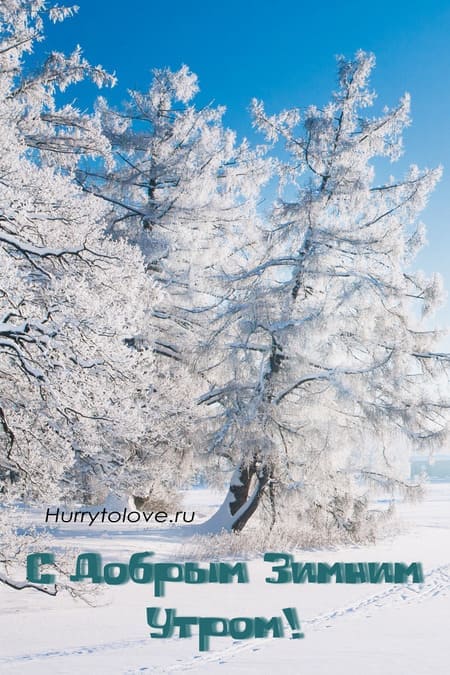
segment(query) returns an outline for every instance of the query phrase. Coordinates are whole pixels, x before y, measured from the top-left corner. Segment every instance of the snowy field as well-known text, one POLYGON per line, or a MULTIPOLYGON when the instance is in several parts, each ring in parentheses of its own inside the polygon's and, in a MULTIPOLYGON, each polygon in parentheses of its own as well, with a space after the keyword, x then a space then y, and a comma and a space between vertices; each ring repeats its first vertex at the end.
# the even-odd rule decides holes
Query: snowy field
MULTIPOLYGON (((224 586, 168 584, 165 598, 153 598, 153 587, 131 583, 106 589, 95 608, 63 595, 52 598, 32 590, 18 592, 2 587, 0 624, 1 642, 0 673, 11 674, 121 674, 189 672, 194 673, 268 673, 318 675, 446 675, 450 670, 450 655, 448 638, 450 567, 450 483, 429 485, 425 501, 418 504, 402 505, 399 510, 404 530, 402 534, 373 546, 325 551, 310 551, 296 554, 296 559, 304 561, 421 561, 424 567, 425 581, 422 585, 363 584, 355 585, 334 584, 270 585, 263 582, 270 567, 260 558, 249 561, 250 583, 224 586), (236 617, 279 616, 284 607, 296 607, 305 639, 276 638, 240 640, 212 637, 209 652, 198 652, 198 638, 151 639, 146 620, 146 606, 174 607, 183 615, 236 617)), ((179 553, 182 539, 166 527, 95 525, 91 528, 71 524, 53 528, 57 545, 102 553, 105 560, 126 561, 132 553, 147 550, 155 551, 155 560, 169 562, 179 553)), ((191 491, 184 508, 207 515, 215 500, 210 492, 191 491)))

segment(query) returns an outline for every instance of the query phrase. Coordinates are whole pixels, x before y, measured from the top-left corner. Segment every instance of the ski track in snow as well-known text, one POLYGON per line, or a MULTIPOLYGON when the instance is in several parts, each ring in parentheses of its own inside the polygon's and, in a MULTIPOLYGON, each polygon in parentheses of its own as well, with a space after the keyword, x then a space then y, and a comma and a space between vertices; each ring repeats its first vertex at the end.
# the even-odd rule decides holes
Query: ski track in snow
MULTIPOLYGON (((308 620, 301 620, 301 627, 307 637, 308 630, 319 630, 332 627, 334 621, 343 617, 353 617, 363 611, 379 609, 383 607, 400 603, 412 604, 421 602, 437 596, 445 596, 450 586, 450 563, 431 570, 426 576, 423 584, 393 585, 379 593, 367 596, 350 605, 336 609, 308 620)), ((168 666, 147 666, 124 671, 124 675, 137 675, 141 673, 170 673, 184 670, 189 671, 210 663, 224 664, 244 651, 257 651, 273 642, 272 637, 253 641, 235 641, 228 648, 199 654, 188 660, 168 666)), ((116 641, 66 649, 38 652, 11 657, 0 658, 0 666, 65 657, 84 655, 131 648, 147 647, 151 638, 144 639, 116 641)))

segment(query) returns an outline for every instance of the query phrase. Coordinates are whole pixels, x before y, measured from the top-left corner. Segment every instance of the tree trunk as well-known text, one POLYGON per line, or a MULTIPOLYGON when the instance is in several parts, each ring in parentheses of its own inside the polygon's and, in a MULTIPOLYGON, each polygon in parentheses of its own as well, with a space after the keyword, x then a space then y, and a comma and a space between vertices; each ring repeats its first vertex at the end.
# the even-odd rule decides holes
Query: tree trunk
POLYGON ((249 467, 239 467, 239 484, 231 485, 229 489, 235 499, 229 505, 230 512, 235 518, 232 524, 232 531, 241 531, 244 527, 257 508, 270 477, 268 467, 263 467, 258 472, 255 461, 249 467), (253 478, 256 478, 256 487, 249 498, 250 489, 253 478))
POLYGON ((199 531, 203 534, 214 534, 223 530, 231 532, 241 531, 256 510, 266 487, 271 479, 269 467, 265 466, 259 467, 256 458, 248 465, 241 465, 234 471, 226 498, 217 512, 205 523, 199 526, 199 531))

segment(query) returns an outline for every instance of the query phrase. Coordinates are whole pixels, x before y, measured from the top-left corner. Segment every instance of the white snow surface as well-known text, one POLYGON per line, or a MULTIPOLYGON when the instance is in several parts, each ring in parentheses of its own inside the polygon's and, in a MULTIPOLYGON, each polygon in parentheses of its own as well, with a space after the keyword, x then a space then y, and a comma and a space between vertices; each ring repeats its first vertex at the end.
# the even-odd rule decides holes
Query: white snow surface
MULTIPOLYGON (((304 561, 384 561, 423 562, 425 583, 404 585, 392 584, 265 584, 264 579, 271 569, 260 556, 248 561, 250 583, 226 585, 167 583, 165 598, 153 598, 153 585, 126 584, 121 586, 106 586, 95 608, 65 595, 50 597, 30 589, 19 591, 0 587, 0 674, 122 674, 189 672, 203 674, 279 673, 285 675, 447 675, 450 671, 450 654, 448 638, 450 567, 450 483, 428 485, 425 501, 415 504, 406 504, 399 507, 404 533, 371 546, 296 552, 294 559, 304 561), (296 607, 305 639, 290 639, 288 628, 284 638, 238 640, 212 637, 209 652, 199 652, 197 634, 190 638, 152 639, 146 620, 146 607, 176 608, 178 615, 237 617, 282 616, 282 607, 296 607)), ((178 529, 154 524, 150 526, 59 524, 51 528, 57 546, 101 553, 106 561, 126 562, 132 553, 148 550, 155 551, 155 561, 172 562, 183 540, 178 529)), ((206 516, 220 503, 220 498, 209 491, 193 490, 186 495, 185 508, 206 516)), ((32 515, 37 526, 44 523, 44 513, 32 515)))

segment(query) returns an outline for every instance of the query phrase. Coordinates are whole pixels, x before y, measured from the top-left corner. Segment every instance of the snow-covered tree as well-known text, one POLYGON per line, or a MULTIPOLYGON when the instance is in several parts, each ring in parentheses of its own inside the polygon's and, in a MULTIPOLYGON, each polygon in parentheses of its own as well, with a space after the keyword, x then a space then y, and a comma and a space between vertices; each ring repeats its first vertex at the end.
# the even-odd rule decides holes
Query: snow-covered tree
MULTIPOLYGON (((88 165, 78 172, 79 181, 87 192, 101 197, 109 207, 109 231, 115 239, 123 239, 137 244, 143 253, 149 275, 165 288, 164 302, 154 307, 151 322, 153 337, 152 345, 158 356, 157 395, 165 401, 165 411, 149 440, 154 449, 160 448, 161 462, 174 464, 176 468, 166 474, 171 480, 192 470, 190 459, 193 441, 197 446, 200 410, 195 401, 209 379, 197 371, 194 358, 196 347, 209 331, 209 308, 223 301, 223 285, 214 271, 225 265, 228 257, 242 248, 242 233, 255 216, 260 187, 267 180, 270 168, 261 148, 251 149, 247 141, 237 143, 235 133, 223 127, 224 108, 211 105, 198 108, 194 101, 198 88, 197 77, 184 65, 178 71, 154 70, 152 82, 147 92, 130 91, 130 101, 120 109, 111 108, 103 98, 98 101, 96 114, 100 117, 103 132, 111 145, 114 161, 103 167, 88 165)), ((154 456, 148 479, 165 480, 154 456)))
POLYGON ((222 118, 226 108, 207 105, 201 108, 196 107, 194 99, 199 90, 197 78, 185 65, 178 70, 153 70, 153 80, 147 92, 129 91, 130 100, 119 110, 109 107, 105 99, 99 98, 96 114, 101 118, 102 130, 114 150, 114 163, 104 170, 88 168, 78 173, 84 188, 99 195, 111 205, 110 230, 116 235, 137 241, 146 256, 150 271, 157 271, 173 285, 186 288, 186 268, 196 261, 199 267, 205 267, 204 246, 213 233, 219 238, 225 228, 232 229, 239 222, 253 214, 254 202, 262 182, 267 179, 268 165, 260 149, 251 149, 248 142, 236 143, 236 134, 223 126, 222 118))
POLYGON ((412 271, 411 262, 424 240, 424 227, 416 220, 440 174, 440 170, 420 170, 413 165, 403 179, 377 182, 374 159, 396 160, 401 153, 402 131, 409 123, 409 97, 404 95, 397 107, 372 118, 362 113, 375 101, 367 81, 375 58, 359 51, 354 60, 339 59, 339 87, 328 105, 267 115, 261 102, 253 101, 254 124, 272 143, 281 139, 290 161, 277 163, 283 196, 274 204, 268 228, 259 239, 260 261, 255 265, 239 263, 224 279, 233 290, 217 310, 210 337, 203 346, 203 364, 215 384, 200 400, 211 407, 213 432, 207 452, 223 467, 234 468, 229 492, 219 512, 205 525, 204 531, 241 530, 266 494, 273 522, 284 513, 297 530, 302 524, 354 538, 367 535, 371 521, 368 510, 371 488, 392 489, 406 485, 403 465, 409 448, 436 447, 446 438, 450 400, 447 374, 448 356, 437 351, 438 334, 422 322, 442 297, 441 278, 412 271))
MULTIPOLYGON (((150 396, 154 380, 154 360, 151 350, 130 350, 126 340, 146 336, 149 309, 161 299, 161 292, 145 271, 141 253, 126 242, 105 237, 106 224, 104 203, 81 189, 74 177, 79 157, 106 153, 109 146, 95 116, 82 115, 72 107, 57 108, 53 94, 84 76, 100 77, 101 68, 91 69, 78 53, 67 58, 53 53, 42 67, 31 71, 25 66, 24 57, 42 33, 42 17, 48 12, 51 19, 64 18, 70 11, 62 8, 46 9, 47 3, 12 0, 0 6, 0 458, 0 487, 2 495, 0 565, 7 566, 18 551, 25 555, 27 536, 16 547, 14 503, 21 501, 47 505, 61 500, 94 499, 99 488, 125 494, 138 490, 146 476, 141 465, 146 452, 145 436, 154 421, 150 396)), ((2 570, 0 580, 8 580, 2 570)), ((105 74, 98 84, 108 80, 105 74)))

